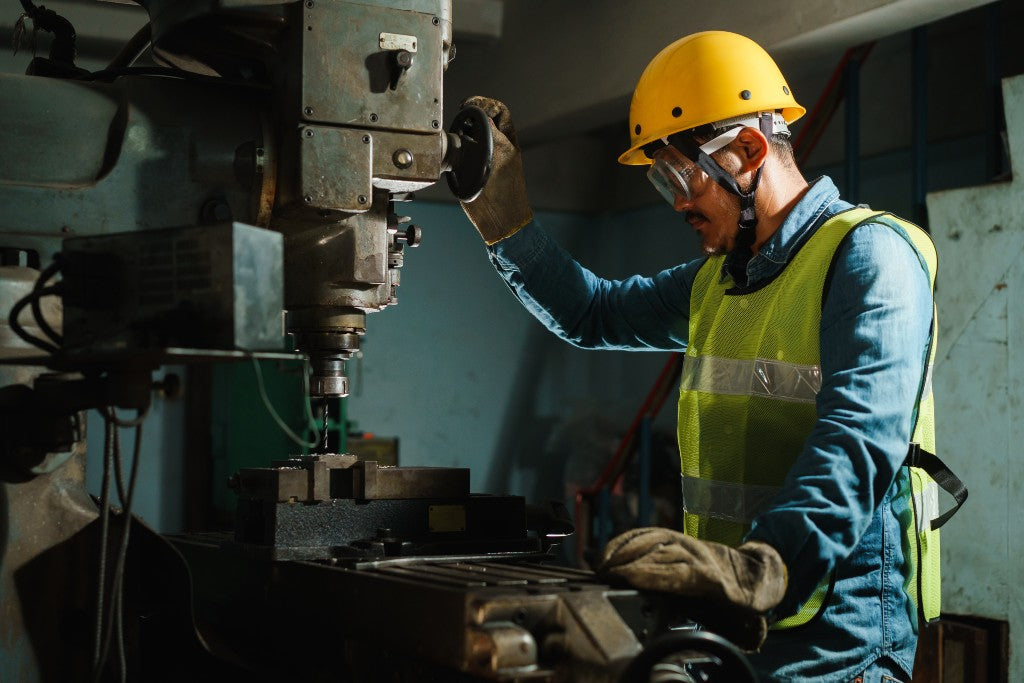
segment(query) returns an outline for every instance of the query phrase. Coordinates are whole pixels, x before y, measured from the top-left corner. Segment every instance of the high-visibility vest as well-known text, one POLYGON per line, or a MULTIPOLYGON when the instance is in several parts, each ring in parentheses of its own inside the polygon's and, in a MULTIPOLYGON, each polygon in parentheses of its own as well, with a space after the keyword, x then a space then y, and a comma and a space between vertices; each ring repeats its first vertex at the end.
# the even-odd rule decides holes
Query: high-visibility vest
MULTIPOLYGON (((778 276, 754 287, 738 291, 720 277, 724 256, 710 258, 697 273, 690 299, 689 342, 683 366, 678 411, 678 436, 681 458, 685 532, 695 537, 736 546, 742 542, 754 518, 774 498, 817 420, 815 400, 821 385, 820 354, 821 308, 833 259, 844 239, 857 226, 867 222, 889 226, 912 245, 934 289, 936 254, 930 238, 920 228, 893 216, 855 207, 827 220, 798 250, 778 276)), ((937 618, 940 611, 939 534, 932 521, 939 517, 936 482, 917 465, 910 469, 914 518, 904 524, 912 571, 907 591, 925 620, 937 618)), ((931 380, 937 326, 933 316, 931 344, 918 393, 912 444, 929 455, 935 452, 934 409, 931 380)), ((831 597, 834 576, 826 578, 796 614, 784 616, 774 628, 787 628, 807 623, 824 610, 831 597)))

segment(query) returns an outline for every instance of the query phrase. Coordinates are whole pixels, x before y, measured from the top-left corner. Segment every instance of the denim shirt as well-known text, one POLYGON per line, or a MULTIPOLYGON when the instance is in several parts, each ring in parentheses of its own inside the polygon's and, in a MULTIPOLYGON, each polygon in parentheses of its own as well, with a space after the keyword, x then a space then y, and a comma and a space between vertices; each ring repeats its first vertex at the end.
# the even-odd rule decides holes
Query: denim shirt
MULTIPOLYGON (((789 570, 787 593, 775 612, 781 616, 795 612, 823 579, 835 572, 835 590, 821 617, 799 628, 770 632, 764 647, 750 658, 765 681, 849 681, 874 662, 884 659, 909 678, 916 648, 918 615, 906 592, 910 587, 901 523, 909 519, 909 477, 903 465, 915 418, 915 401, 924 376, 932 322, 932 295, 926 268, 906 238, 888 226, 870 222, 854 230, 836 253, 832 278, 823 302, 820 328, 822 385, 816 399, 817 421, 776 498, 754 521, 747 539, 767 542, 779 552, 789 570)), ((603 279, 579 265, 534 222, 490 248, 492 264, 526 308, 556 335, 583 349, 686 350, 691 287, 704 258, 656 273, 617 281, 603 279)), ((849 207, 828 177, 817 179, 747 266, 749 286, 778 274, 787 265, 797 245, 826 219, 849 207)))

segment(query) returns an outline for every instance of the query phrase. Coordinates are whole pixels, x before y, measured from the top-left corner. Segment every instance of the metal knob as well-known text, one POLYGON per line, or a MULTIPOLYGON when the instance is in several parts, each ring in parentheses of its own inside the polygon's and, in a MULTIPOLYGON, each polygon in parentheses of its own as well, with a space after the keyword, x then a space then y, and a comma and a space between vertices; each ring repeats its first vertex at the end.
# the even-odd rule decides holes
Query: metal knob
POLYGON ((407 149, 402 148, 395 151, 392 158, 395 166, 401 169, 406 169, 412 166, 415 159, 413 154, 407 149))
POLYGON ((415 225, 410 225, 403 231, 398 231, 395 236, 396 243, 406 243, 409 247, 414 248, 418 246, 422 239, 422 229, 415 225))

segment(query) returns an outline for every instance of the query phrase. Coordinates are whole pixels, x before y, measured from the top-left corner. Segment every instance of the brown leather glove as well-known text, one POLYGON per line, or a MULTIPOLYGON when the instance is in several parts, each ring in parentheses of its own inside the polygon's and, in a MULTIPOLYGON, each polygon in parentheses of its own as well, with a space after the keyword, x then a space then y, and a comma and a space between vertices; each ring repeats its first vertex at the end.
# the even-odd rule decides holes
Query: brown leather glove
POLYGON ((763 542, 748 542, 736 548, 713 542, 702 541, 667 528, 639 528, 619 535, 606 546, 597 573, 607 578, 620 578, 636 588, 670 593, 694 599, 702 614, 693 616, 711 630, 721 632, 730 623, 743 628, 721 633, 749 651, 758 648, 766 635, 767 625, 764 615, 782 600, 787 586, 787 569, 777 551, 763 542))
POLYGON ((534 217, 528 200, 521 156, 508 107, 498 100, 480 96, 474 96, 465 100, 461 106, 478 106, 490 117, 494 143, 492 167, 489 177, 481 193, 472 202, 462 202, 463 209, 486 243, 491 245, 517 232, 534 217))

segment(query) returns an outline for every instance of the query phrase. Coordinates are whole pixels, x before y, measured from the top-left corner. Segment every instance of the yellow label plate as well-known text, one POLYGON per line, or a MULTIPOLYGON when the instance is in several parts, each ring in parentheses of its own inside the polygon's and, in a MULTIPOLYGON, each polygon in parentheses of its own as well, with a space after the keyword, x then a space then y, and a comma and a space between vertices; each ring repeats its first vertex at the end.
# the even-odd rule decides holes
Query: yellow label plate
POLYGON ((432 532, 456 532, 465 531, 466 525, 466 508, 462 505, 433 505, 429 507, 429 530, 432 532))

